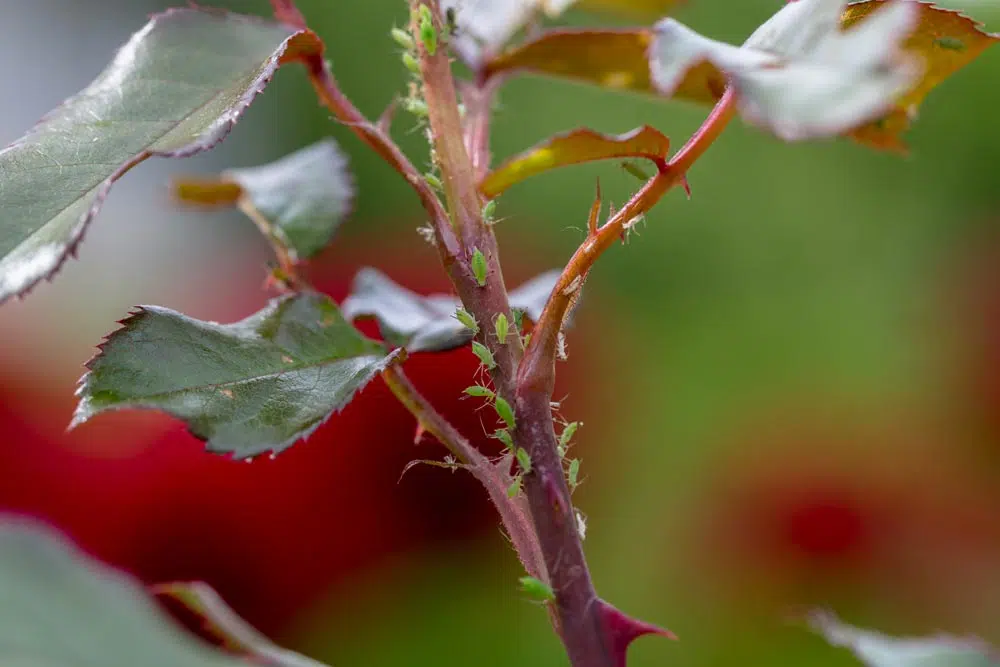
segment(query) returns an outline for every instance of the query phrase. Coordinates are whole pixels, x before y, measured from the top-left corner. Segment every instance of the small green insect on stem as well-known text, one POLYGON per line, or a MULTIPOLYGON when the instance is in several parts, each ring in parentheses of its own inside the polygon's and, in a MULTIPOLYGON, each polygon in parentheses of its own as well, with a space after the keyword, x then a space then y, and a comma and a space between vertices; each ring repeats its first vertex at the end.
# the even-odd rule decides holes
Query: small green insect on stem
POLYGON ((494 406, 495 410, 500 418, 502 419, 509 429, 515 429, 515 417, 513 409, 507 400, 500 396, 495 396, 494 406))
POLYGON ((491 370, 497 366, 493 355, 487 347, 478 341, 472 341, 472 350, 476 357, 480 360, 481 364, 489 370, 491 370))
POLYGON ((464 393, 471 397, 477 397, 486 398, 491 400, 495 397, 495 393, 487 387, 480 385, 475 385, 465 388, 464 393))
POLYGON ((479 326, 474 316, 463 308, 459 308, 454 315, 454 316, 465 328, 470 330, 475 336, 479 331, 479 326))
POLYGON ((507 449, 513 451, 515 447, 513 440, 509 432, 505 429, 497 429, 494 433, 493 437, 503 443, 507 449))
POLYGON ((579 472, 581 463, 579 459, 572 459, 569 463, 567 478, 567 482, 571 490, 575 490, 579 483, 579 472))
POLYGON ((403 53, 401 57, 404 65, 408 71, 417 76, 420 76, 421 72, 419 63, 415 57, 408 51, 403 53))
POLYGON ((520 492, 522 480, 521 476, 517 476, 509 486, 506 491, 508 498, 515 498, 518 494, 520 492))
POLYGON ((552 602, 555 598, 555 594, 552 587, 538 579, 530 576, 524 576, 519 579, 521 586, 521 590, 537 602, 552 602))
POLYGON ((532 469, 532 462, 529 454, 525 449, 518 448, 515 452, 515 457, 517 460, 519 466, 524 474, 530 473, 532 469))
POLYGON ((645 182, 649 180, 651 176, 635 163, 630 161, 625 161, 621 163, 622 169, 639 180, 645 182))
POLYGON ((393 27, 390 32, 391 37, 397 44, 408 52, 414 51, 416 45, 410 34, 406 31, 397 27, 393 27))
POLYGON ((559 437, 558 450, 561 457, 564 456, 574 435, 580 426, 582 426, 582 422, 571 422, 565 426, 559 437))
POLYGON ((509 330, 509 323, 505 314, 500 313, 495 320, 495 331, 498 342, 502 345, 506 344, 506 340, 509 330))
POLYGON ((478 285, 482 287, 486 286, 488 269, 487 262, 485 256, 480 249, 474 248, 471 259, 471 268, 478 285))
POLYGON ((430 9, 426 4, 421 4, 419 10, 419 23, 418 23, 420 38, 428 54, 432 56, 436 54, 438 43, 438 39, 437 32, 434 26, 432 14, 430 9))

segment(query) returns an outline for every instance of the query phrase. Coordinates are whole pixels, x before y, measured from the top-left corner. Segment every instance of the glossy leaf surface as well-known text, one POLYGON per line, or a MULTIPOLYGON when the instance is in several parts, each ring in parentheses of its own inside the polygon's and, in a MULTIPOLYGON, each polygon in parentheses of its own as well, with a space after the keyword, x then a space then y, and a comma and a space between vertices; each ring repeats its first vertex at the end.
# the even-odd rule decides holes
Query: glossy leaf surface
POLYGON ((240 205, 255 216, 273 242, 278 243, 293 260, 312 257, 325 248, 350 210, 354 189, 346 157, 333 140, 327 139, 295 152, 273 163, 252 168, 227 170, 217 179, 203 180, 182 179, 175 183, 175 192, 182 201, 205 205, 240 205))
POLYGON ((104 411, 131 408, 148 408, 164 411, 185 420, 193 434, 206 441, 209 450, 247 458, 270 450, 279 452, 313 431, 334 412, 344 407, 350 399, 392 360, 379 344, 363 337, 343 317, 332 300, 313 292, 274 299, 262 310, 242 321, 226 325, 195 320, 162 307, 140 307, 102 344, 100 353, 90 362, 77 394, 81 398, 72 424, 79 424, 104 411))
POLYGON ((41 279, 51 277, 75 248, 115 180, 151 155, 186 156, 210 148, 223 139, 255 96, 261 92, 285 55, 320 47, 312 35, 281 24, 238 15, 179 8, 156 16, 121 48, 108 68, 88 87, 48 115, 27 134, 0 154, 0 301, 25 293, 41 279))

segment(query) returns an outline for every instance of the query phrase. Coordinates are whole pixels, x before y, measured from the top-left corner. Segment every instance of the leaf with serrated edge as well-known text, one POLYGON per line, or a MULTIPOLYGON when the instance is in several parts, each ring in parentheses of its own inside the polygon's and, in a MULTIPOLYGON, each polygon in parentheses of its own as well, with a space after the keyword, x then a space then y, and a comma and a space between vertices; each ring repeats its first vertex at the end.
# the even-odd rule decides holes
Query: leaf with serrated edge
POLYGON ((855 627, 842 622, 831 613, 824 611, 814 611, 806 618, 809 626, 824 637, 832 645, 850 649, 860 661, 869 667, 998 667, 1000 660, 993 649, 983 641, 973 638, 961 638, 942 635, 922 638, 898 638, 855 627))
POLYGON ((332 139, 325 139, 266 165, 250 168, 226 170, 218 179, 177 179, 174 186, 178 198, 189 203, 213 206, 234 205, 242 198, 269 223, 269 234, 286 249, 293 260, 315 256, 328 245, 337 229, 349 212, 354 191, 346 157, 332 139))
MULTIPOLYGON (((367 317, 374 317, 385 340, 392 345, 403 347, 410 352, 441 352, 464 346, 472 340, 474 333, 455 318, 454 314, 461 304, 459 300, 448 295, 421 296, 397 284, 376 269, 366 267, 360 270, 354 279, 350 295, 341 306, 346 319, 352 321, 367 317)), ((559 271, 550 271, 539 275, 509 293, 511 307, 524 311, 528 319, 536 322, 558 278, 559 271)))
POLYGON ((669 150, 669 139, 657 130, 647 125, 621 135, 607 135, 585 128, 558 135, 508 160, 487 175, 480 185, 481 192, 490 199, 499 195, 512 185, 545 171, 565 166, 600 160, 618 158, 647 158, 655 161, 665 159, 669 150))
POLYGON ((89 222, 97 213, 113 182, 150 156, 184 157, 210 148, 222 140, 255 96, 261 92, 284 57, 321 49, 313 34, 259 19, 193 9, 177 9, 155 16, 119 50, 111 64, 93 83, 45 117, 35 128, 0 154, 0 301, 28 292, 37 282, 54 274, 79 243, 89 222))
POLYGON ((77 392, 80 399, 72 427, 108 410, 144 408, 162 410, 185 421, 194 435, 206 441, 208 450, 248 458, 269 450, 279 452, 310 433, 345 404, 392 360, 381 345, 360 335, 326 296, 308 292, 274 299, 261 311, 241 321, 225 325, 195 320, 161 307, 141 306, 102 344, 100 353, 90 362, 77 392))
MULTIPOLYGON (((519 72, 558 77, 598 86, 647 94, 657 94, 651 83, 647 53, 653 34, 647 29, 623 29, 619 30, 563 30, 549 31, 499 55, 484 65, 485 76, 490 77, 519 72)), ((1000 39, 1000 35, 985 32, 980 24, 955 11, 941 8, 927 2, 920 2, 916 29, 902 44, 903 52, 919 57, 925 64, 922 78, 884 117, 851 130, 846 135, 864 145, 878 149, 905 150, 905 145, 899 137, 908 128, 918 105, 928 92, 1000 39)), ((702 62, 689 69, 673 95, 673 99, 712 105, 721 97, 726 85, 726 77, 710 62, 702 62)), ((885 0, 867 0, 848 5, 841 17, 841 27, 852 25, 878 7, 885 0)))
POLYGON ((266 664, 281 667, 325 667, 322 663, 276 645, 239 616, 221 597, 218 593, 207 584, 202 582, 176 582, 153 586, 153 592, 159 596, 174 600, 205 622, 213 635, 223 642, 228 649, 263 660, 266 664))
MULTIPOLYGON (((90 558, 49 527, 29 520, 8 517, 0 520, 0 663, 9 667, 33 665, 48 667, 137 667, 246 667, 246 658, 220 651, 187 632, 164 612, 146 592, 139 581, 90 558)), ((317 667, 319 663, 285 650, 274 647, 281 660, 270 659, 267 664, 277 667, 317 667)))

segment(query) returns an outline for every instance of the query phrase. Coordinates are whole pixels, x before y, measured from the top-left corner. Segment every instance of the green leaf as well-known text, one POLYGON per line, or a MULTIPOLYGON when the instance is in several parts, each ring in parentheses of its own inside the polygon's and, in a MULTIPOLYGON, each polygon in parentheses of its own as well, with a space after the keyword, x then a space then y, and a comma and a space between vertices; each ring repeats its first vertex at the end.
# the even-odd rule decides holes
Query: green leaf
POLYGON ((354 191, 346 157, 332 139, 325 139, 269 164, 252 168, 227 170, 216 179, 179 179, 175 184, 175 192, 181 200, 196 204, 225 205, 239 204, 250 211, 263 227, 262 231, 293 260, 315 256, 329 244, 341 223, 349 213, 354 191))
POLYGON ((922 638, 898 638, 854 627, 844 623, 828 612, 817 611, 810 614, 807 620, 812 629, 823 635, 831 645, 849 648, 867 667, 996 667, 1000 661, 990 646, 978 639, 941 636, 922 638))
POLYGON ((0 302, 30 290, 41 279, 51 277, 76 247, 115 180, 151 155, 182 157, 206 150, 220 142, 274 73, 280 62, 322 47, 313 35, 285 25, 237 15, 179 8, 156 16, 123 46, 107 69, 88 87, 45 117, 34 129, 0 154, 0 277, 0 302))
POLYGON ((183 418, 194 435, 206 441, 209 450, 247 458, 270 450, 277 452, 308 435, 388 365, 393 355, 386 354, 381 345, 362 336, 345 320, 333 302, 321 294, 305 293, 272 300, 264 309, 242 321, 226 325, 195 320, 165 308, 145 306, 122 322, 123 327, 109 336, 82 379, 78 394, 81 398, 71 426, 77 425, 104 411, 128 408, 153 408, 183 418))
MULTIPOLYGON (((37 523, 21 520, 8 520, 0 524, 0 664, 8 666, 79 667, 246 667, 247 657, 224 653, 183 630, 147 595, 140 582, 89 558, 54 531, 37 523)), ((248 655, 262 658, 273 667, 316 667, 319 663, 277 647, 251 629, 259 638, 257 647, 249 647, 248 655), (267 643, 265 654, 258 651, 262 641, 267 643)))
MULTIPOLYGON (((455 316, 461 304, 456 298, 446 295, 421 296, 396 284, 382 273, 372 268, 363 268, 356 274, 350 295, 342 304, 343 315, 351 321, 366 317, 375 317, 385 340, 395 346, 405 347, 409 352, 436 352, 454 349, 468 344, 476 333, 455 316)), ((539 275, 509 293, 511 307, 525 311, 529 319, 537 320, 558 278, 559 271, 550 271, 539 275)))

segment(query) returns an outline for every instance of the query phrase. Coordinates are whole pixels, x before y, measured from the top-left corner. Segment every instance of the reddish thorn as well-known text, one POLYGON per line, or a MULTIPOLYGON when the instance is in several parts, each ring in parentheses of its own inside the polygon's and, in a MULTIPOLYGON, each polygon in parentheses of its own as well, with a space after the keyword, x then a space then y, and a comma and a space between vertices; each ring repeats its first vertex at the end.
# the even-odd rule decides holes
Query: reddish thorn
POLYGON ((414 437, 413 444, 419 444, 423 436, 426 432, 424 425, 418 421, 416 428, 414 437))
POLYGON ((678 638, 671 631, 630 617, 604 601, 598 598, 599 613, 606 635, 609 640, 615 667, 625 667, 627 650, 632 641, 642 636, 652 634, 675 640, 678 638))
POLYGON ((389 134, 394 114, 397 107, 397 100, 393 99, 390 103, 384 110, 380 116, 376 124, 377 127, 382 133, 389 134))
POLYGON ((680 182, 689 200, 691 199, 691 189, 686 174, 681 176, 680 182))

